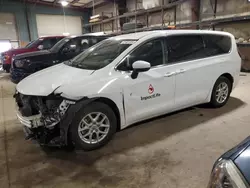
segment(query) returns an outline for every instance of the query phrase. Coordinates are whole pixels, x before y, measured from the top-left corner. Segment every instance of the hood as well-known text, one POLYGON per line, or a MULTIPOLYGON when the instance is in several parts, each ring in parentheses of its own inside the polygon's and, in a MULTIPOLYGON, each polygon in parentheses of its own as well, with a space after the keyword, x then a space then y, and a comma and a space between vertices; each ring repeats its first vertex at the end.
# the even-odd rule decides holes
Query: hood
POLYGON ((16 56, 15 59, 20 59, 27 58, 38 57, 52 55, 52 53, 50 51, 46 50, 41 50, 43 51, 39 51, 24 53, 16 56))
POLYGON ((16 87, 17 91, 25 95, 43 96, 47 96, 50 94, 62 85, 66 84, 70 84, 86 77, 90 76, 94 71, 92 70, 78 69, 80 68, 71 67, 62 63, 57 65, 56 65, 43 70, 29 76, 22 80, 16 87))
POLYGON ((236 161, 234 161, 236 165, 240 170, 243 175, 246 179, 249 185, 250 185, 250 170, 249 172, 250 166, 250 154, 249 156, 250 150, 250 146, 249 146, 234 160, 236 161))
POLYGON ((244 151, 249 145, 250 147, 250 136, 248 137, 241 142, 236 146, 231 149, 222 155, 220 158, 225 159, 229 160, 228 159, 234 160, 242 151, 244 151))
POLYGON ((5 52, 3 52, 9 55, 16 55, 28 52, 34 51, 34 49, 30 48, 20 48, 16 49, 12 49, 5 52))

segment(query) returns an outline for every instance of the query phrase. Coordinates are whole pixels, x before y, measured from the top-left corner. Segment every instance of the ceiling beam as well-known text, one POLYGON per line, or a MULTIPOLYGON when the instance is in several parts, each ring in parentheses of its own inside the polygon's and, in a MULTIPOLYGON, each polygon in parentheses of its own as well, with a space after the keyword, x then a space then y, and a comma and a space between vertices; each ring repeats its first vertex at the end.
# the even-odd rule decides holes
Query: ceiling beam
POLYGON ((80 0, 73 0, 70 4, 78 3, 80 0))
MULTIPOLYGON (((101 4, 106 3, 109 1, 101 0, 94 0, 94 7, 95 7, 101 4)), ((93 6, 93 1, 90 2, 85 4, 83 7, 88 8, 92 8, 93 6)))
MULTIPOLYGON (((32 4, 37 4, 44 5, 52 7, 54 7, 52 6, 60 8, 62 7, 61 4, 56 4, 53 2, 49 3, 51 2, 47 2, 38 0, 39 1, 35 0, 24 0, 24 2, 32 4)), ((67 8, 73 9, 77 10, 82 11, 86 8, 80 6, 76 6, 68 5, 67 8)), ((61 0, 57 0, 59 1, 61 0)))
POLYGON ((56 5, 59 1, 60 0, 54 0, 53 4, 56 5))

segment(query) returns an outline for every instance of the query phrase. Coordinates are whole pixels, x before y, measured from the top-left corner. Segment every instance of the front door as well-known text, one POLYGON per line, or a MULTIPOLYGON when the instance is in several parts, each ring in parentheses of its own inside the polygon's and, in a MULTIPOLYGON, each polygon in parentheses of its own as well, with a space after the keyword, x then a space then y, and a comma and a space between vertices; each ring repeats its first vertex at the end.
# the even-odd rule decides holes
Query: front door
POLYGON ((148 61, 151 65, 151 69, 146 72, 140 73, 136 79, 131 79, 131 73, 128 73, 127 80, 128 85, 124 89, 124 96, 126 120, 126 124, 129 125, 139 121, 160 115, 166 113, 174 108, 175 79, 175 75, 171 72, 169 72, 167 67, 165 63, 164 46, 163 39, 154 39, 154 40, 147 42, 143 44, 133 52, 129 56, 129 66, 131 66, 135 61, 140 60, 148 61))

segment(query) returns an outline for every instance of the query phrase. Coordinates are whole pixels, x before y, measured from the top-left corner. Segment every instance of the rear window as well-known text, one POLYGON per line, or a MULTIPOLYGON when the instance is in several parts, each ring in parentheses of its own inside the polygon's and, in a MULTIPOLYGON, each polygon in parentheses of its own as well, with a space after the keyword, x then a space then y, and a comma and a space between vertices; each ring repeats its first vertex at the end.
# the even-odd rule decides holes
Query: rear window
POLYGON ((225 54, 230 52, 231 48, 231 38, 227 36, 217 35, 203 35, 203 37, 205 44, 205 49, 208 57, 211 56, 213 56, 225 54))

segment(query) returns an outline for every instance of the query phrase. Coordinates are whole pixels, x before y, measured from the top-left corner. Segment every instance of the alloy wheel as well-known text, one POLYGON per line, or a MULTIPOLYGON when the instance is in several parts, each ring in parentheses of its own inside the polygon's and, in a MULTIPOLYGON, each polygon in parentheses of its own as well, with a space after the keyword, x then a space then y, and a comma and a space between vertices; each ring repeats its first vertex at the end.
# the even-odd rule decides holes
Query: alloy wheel
POLYGON ((229 88, 227 83, 223 82, 219 84, 216 89, 216 101, 220 104, 224 103, 227 99, 229 92, 229 88))
POLYGON ((110 122, 107 116, 104 114, 100 112, 92 112, 83 117, 78 126, 78 134, 82 141, 88 144, 96 144, 100 142, 106 137, 109 132, 110 128, 110 122))

